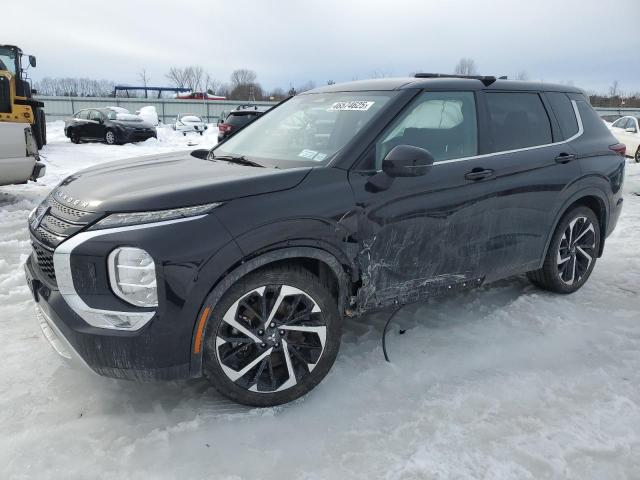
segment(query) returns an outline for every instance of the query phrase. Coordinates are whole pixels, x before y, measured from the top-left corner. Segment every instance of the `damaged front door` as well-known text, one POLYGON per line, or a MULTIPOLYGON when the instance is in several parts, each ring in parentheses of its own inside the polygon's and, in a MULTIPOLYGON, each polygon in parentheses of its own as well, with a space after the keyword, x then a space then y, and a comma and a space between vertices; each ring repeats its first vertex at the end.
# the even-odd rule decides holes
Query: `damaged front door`
POLYGON ((481 270, 483 253, 487 250, 494 213, 492 195, 487 193, 493 178, 491 171, 469 176, 483 170, 481 159, 463 158, 478 155, 478 145, 474 92, 425 92, 417 97, 405 111, 381 136, 368 154, 369 171, 351 171, 350 179, 359 208, 358 239, 360 248, 357 260, 359 264, 363 281, 357 299, 360 312, 396 304, 405 304, 447 291, 451 291, 481 283, 483 274, 481 270), (428 150, 436 161, 422 176, 393 178, 381 171, 382 161, 391 149, 399 145, 412 145, 428 150))

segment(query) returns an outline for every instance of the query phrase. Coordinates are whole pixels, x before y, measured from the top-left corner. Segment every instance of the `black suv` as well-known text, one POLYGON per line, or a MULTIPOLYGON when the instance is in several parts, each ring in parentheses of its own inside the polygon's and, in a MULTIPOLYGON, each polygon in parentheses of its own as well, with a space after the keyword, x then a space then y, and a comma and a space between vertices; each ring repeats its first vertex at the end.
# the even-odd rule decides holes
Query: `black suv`
POLYGON ((229 113, 224 120, 221 119, 218 123, 218 141, 220 142, 229 137, 246 125, 258 118, 271 108, 271 106, 243 105, 238 107, 229 113))
POLYGON ((102 141, 110 145, 142 141, 152 138, 158 138, 155 127, 138 116, 130 114, 120 114, 114 110, 108 108, 88 109, 81 110, 65 121, 64 133, 74 143, 79 143, 83 141, 102 141))
POLYGON ((422 78, 386 79, 327 86, 289 99, 213 149, 116 162, 85 170, 67 177, 28 218, 34 251, 26 263, 27 278, 37 304, 41 325, 54 346, 66 357, 76 356, 100 375, 141 380, 205 377, 223 394, 245 404, 264 406, 288 402, 312 390, 330 370, 338 352, 343 318, 472 288, 524 272, 536 286, 562 294, 574 292, 587 281, 620 214, 625 161, 623 151, 580 90, 566 86, 479 78, 422 78))

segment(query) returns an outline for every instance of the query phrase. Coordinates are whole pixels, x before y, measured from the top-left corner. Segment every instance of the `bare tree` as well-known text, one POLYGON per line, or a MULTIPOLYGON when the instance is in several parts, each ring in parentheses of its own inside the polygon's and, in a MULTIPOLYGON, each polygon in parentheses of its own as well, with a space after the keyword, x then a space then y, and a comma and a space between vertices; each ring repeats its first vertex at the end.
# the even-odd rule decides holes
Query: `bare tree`
POLYGON ((252 70, 246 69, 239 69, 234 71, 231 75, 231 79, 232 87, 236 87, 242 85, 246 85, 251 84, 256 82, 257 76, 256 72, 252 70))
MULTIPOLYGON (((138 77, 140 81, 145 88, 148 86, 149 78, 145 67, 138 73, 138 77)), ((145 89, 144 94, 145 98, 148 98, 148 93, 145 89)))
POLYGON ((526 70, 522 70, 518 72, 516 76, 516 80, 526 81, 529 80, 529 76, 526 70))
POLYGON ((185 69, 177 67, 171 67, 168 72, 165 76, 170 83, 174 86, 180 88, 185 88, 186 82, 187 84, 187 79, 185 75, 185 69))
POLYGON ((206 72, 204 78, 204 84, 206 92, 212 95, 219 95, 219 90, 223 83, 212 77, 210 73, 206 72))
POLYGON ((301 93, 310 90, 314 89, 316 87, 315 82, 314 82, 310 80, 301 85, 299 85, 296 89, 297 93, 301 93))
POLYGON ((612 97, 616 97, 621 96, 621 93, 619 89, 619 84, 618 80, 614 80, 613 84, 610 86, 609 91, 609 96, 612 97))
POLYGON ((231 83, 231 91, 229 95, 229 99, 240 100, 258 100, 262 99, 262 89, 259 83, 257 83, 257 75, 255 71, 244 69, 238 69, 233 72, 230 77, 231 83))
POLYGON ((453 73, 461 75, 477 75, 477 70, 475 62, 472 58, 461 58, 457 65, 456 65, 453 73))
POLYGON ((368 77, 374 79, 387 78, 392 76, 391 72, 385 70, 379 69, 375 69, 377 70, 373 70, 368 77))

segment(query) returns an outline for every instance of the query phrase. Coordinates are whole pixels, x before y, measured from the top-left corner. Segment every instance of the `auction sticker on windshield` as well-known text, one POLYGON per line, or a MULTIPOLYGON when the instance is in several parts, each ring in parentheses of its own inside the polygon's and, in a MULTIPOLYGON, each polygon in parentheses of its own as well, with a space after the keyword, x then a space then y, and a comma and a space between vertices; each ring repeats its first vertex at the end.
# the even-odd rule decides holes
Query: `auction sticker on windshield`
POLYGON ((372 101, 344 101, 342 102, 335 102, 327 111, 366 111, 376 102, 372 101))

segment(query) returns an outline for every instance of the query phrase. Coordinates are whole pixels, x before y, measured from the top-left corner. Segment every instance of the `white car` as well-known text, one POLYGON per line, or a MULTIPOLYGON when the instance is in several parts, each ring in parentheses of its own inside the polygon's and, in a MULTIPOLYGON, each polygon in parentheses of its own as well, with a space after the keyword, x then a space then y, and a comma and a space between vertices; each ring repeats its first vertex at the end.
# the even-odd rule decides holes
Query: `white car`
POLYGON ((626 145, 626 155, 634 158, 636 162, 640 162, 640 124, 639 117, 633 116, 624 116, 614 122, 609 128, 618 141, 626 145))
POLYGON ((155 107, 153 106, 146 106, 135 112, 140 117, 146 122, 151 124, 155 126, 159 126, 159 117, 155 107))
POLYGON ((105 107, 119 114, 130 114, 129 110, 125 108, 121 107, 113 106, 108 106, 110 107, 105 107))
POLYGON ((199 133, 201 136, 207 128, 207 124, 202 120, 202 118, 193 114, 179 114, 176 118, 175 122, 172 126, 175 130, 181 132, 185 135, 189 132, 194 132, 199 133))

